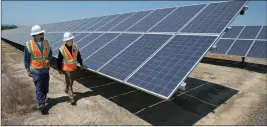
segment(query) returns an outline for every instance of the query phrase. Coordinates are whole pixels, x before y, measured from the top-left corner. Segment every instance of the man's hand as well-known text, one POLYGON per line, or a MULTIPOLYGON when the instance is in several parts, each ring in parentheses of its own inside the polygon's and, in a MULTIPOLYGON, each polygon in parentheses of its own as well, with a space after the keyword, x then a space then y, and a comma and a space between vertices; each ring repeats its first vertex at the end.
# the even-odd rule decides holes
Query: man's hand
POLYGON ((80 65, 80 70, 85 70, 86 68, 87 67, 81 66, 80 65))
POLYGON ((57 72, 61 75, 64 73, 62 72, 64 71, 60 70, 57 72))
POLYGON ((45 68, 49 68, 50 64, 49 60, 45 60, 44 62, 44 66, 45 68))
POLYGON ((32 73, 30 72, 28 72, 28 76, 31 77, 32 77, 32 73))

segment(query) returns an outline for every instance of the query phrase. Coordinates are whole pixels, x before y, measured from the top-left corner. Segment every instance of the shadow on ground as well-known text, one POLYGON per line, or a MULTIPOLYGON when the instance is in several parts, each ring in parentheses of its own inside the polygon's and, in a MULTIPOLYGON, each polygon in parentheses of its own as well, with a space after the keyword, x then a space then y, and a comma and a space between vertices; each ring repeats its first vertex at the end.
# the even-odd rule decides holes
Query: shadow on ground
POLYGON ((235 61, 222 59, 212 58, 204 57, 201 61, 201 63, 205 63, 210 64, 221 66, 226 66, 236 68, 244 69, 246 70, 255 72, 260 73, 266 74, 267 72, 267 65, 258 64, 254 63, 250 63, 246 62, 242 63, 240 59, 240 61, 235 61))
MULTIPOLYGON (((98 94, 106 98, 129 111, 136 115, 142 119, 153 125, 192 125, 204 117, 209 113, 213 113, 216 108, 222 104, 223 104, 230 98, 239 91, 229 88, 216 84, 193 78, 188 78, 186 82, 188 87, 186 93, 183 93, 183 91, 179 91, 175 94, 171 100, 165 101, 157 97, 153 96, 120 83, 114 81, 94 73, 84 70, 77 69, 79 74, 76 81, 82 84, 93 91, 93 95, 94 94, 98 94), (197 89, 192 89, 197 87, 197 89)), ((77 102, 81 98, 90 96, 92 93, 83 93, 77 98, 77 102)), ((67 97, 61 97, 57 98, 54 104, 59 103, 62 101, 66 101, 67 97)), ((55 70, 55 58, 52 63, 52 66, 55 70)), ((11 43, 12 45, 15 43, 11 43)))
MULTIPOLYGON (((171 100, 165 101, 159 98, 125 85, 112 80, 89 71, 77 69, 77 73, 79 73, 76 81, 93 91, 93 93, 90 92, 82 94, 79 98, 76 98, 77 101, 82 98, 98 94, 122 107, 127 110, 144 120, 153 125, 192 125, 204 117, 209 113, 213 113, 216 108, 220 105, 224 103, 239 91, 216 84, 193 78, 188 78, 186 82, 187 82, 187 92, 182 91, 178 90, 171 100), (197 89, 192 89, 197 87, 197 89)), ((67 97, 57 98, 58 101, 67 101, 67 97)), ((56 70, 54 61, 52 67, 56 70)), ((61 102, 54 102, 59 103, 61 102)))

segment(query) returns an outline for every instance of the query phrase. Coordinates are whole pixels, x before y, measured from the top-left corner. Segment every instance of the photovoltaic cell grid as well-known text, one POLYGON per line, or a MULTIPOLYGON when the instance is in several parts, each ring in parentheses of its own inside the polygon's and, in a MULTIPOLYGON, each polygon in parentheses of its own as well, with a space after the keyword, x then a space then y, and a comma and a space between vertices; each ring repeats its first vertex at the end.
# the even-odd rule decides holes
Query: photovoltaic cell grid
POLYGON ((231 1, 233 2, 229 2, 213 3, 209 4, 197 17, 184 28, 181 32, 188 33, 221 33, 223 32, 225 28, 234 17, 241 8, 246 2, 247 1, 231 1))
MULTIPOLYGON (((92 70, 97 70, 97 72, 111 78, 125 82, 130 82, 126 84, 134 85, 140 89, 167 99, 171 96, 170 89, 175 88, 171 91, 175 91, 182 81, 191 71, 197 64, 207 49, 229 24, 247 1, 233 1, 231 2, 223 2, 207 4, 189 6, 152 10, 121 14, 90 18, 91 19, 83 19, 51 24, 45 24, 44 27, 50 30, 52 34, 47 37, 53 41, 52 48, 58 52, 58 47, 63 44, 62 37, 61 37, 65 31, 73 32, 77 38, 76 42, 84 59, 85 64, 92 70), (172 81, 175 77, 169 77, 170 79, 167 84, 161 84, 164 89, 159 91, 157 87, 153 87, 160 84, 152 84, 159 79, 152 79, 150 83, 152 87, 148 87, 139 82, 139 84, 130 84, 131 80, 136 81, 136 78, 140 78, 138 74, 149 74, 141 68, 149 68, 151 64, 154 67, 158 60, 158 59, 171 60, 166 62, 166 66, 172 67, 171 70, 160 64, 162 68, 158 70, 153 70, 160 75, 168 75, 170 73, 174 73, 172 69, 176 69, 176 65, 173 61, 178 60, 178 65, 185 64, 185 70, 179 70, 180 74, 175 75, 177 79, 172 81), (193 55, 187 54, 190 59, 185 61, 185 56, 169 58, 169 56, 181 55, 182 53, 177 54, 171 51, 178 51, 179 46, 187 46, 184 41, 189 41, 195 44, 188 52, 193 51, 198 52, 193 55), (198 33, 203 33, 214 34, 217 36, 176 35, 152 34, 145 31, 149 30, 152 32, 176 32, 182 29, 183 34, 198 33), (131 34, 126 32, 147 32, 143 35, 139 34, 131 34), (178 43, 178 47, 172 49, 168 52, 167 48, 172 48, 174 43, 178 43), (101 60, 97 57, 99 56, 103 56, 101 60), (162 57, 167 53, 166 58, 162 57), (96 33, 96 31, 101 31, 100 33, 96 33), (108 55, 102 55, 108 52, 108 55), (112 32, 120 32, 118 33, 110 33, 112 32), (92 63, 89 61, 97 61, 92 63), (170 39, 174 37, 171 41, 170 39)), ((14 30, 10 30, 10 34, 16 34, 25 29, 19 29, 18 31, 14 30)), ((147 79, 140 79, 141 83, 143 81, 147 82, 147 79)), ((169 78, 166 76, 164 78, 159 80, 165 80, 169 78)), ((24 35, 15 35, 19 38, 24 35)), ((153 75, 152 76, 157 77, 157 75, 153 75)), ((26 33, 29 34, 28 30, 26 33)))
POLYGON ((89 68, 96 71, 98 69, 121 51, 128 46, 141 35, 138 34, 123 34, 121 35, 108 44, 103 48, 90 57, 88 59, 84 60, 84 65, 89 68))
POLYGON ((110 21, 111 21, 118 16, 120 15, 112 15, 108 16, 104 19, 94 25, 85 31, 94 31, 101 27, 102 26, 110 21))
POLYGON ((126 30, 140 20, 151 12, 151 10, 149 11, 145 11, 137 12, 129 18, 124 21, 115 27, 110 30, 112 31, 124 31, 126 30))
POLYGON ((267 41, 255 41, 252 47, 248 53, 248 55, 246 56, 251 57, 266 58, 267 58, 267 51, 266 53, 267 49, 266 50, 267 46, 267 41))
POLYGON ((224 33, 224 34, 218 42, 217 45, 217 50, 214 50, 209 53, 232 55, 247 57, 266 58, 266 52, 264 49, 267 47, 260 47, 258 46, 263 46, 266 44, 263 42, 267 41, 266 36, 266 26, 232 26, 232 27, 231 31, 224 33))
POLYGON ((162 21, 160 23, 150 30, 150 32, 176 32, 185 24, 198 12, 206 5, 204 4, 200 5, 190 6, 180 7, 177 9, 172 13, 168 16, 162 21))
POLYGON ((166 16, 172 11, 176 8, 165 8, 167 9, 162 9, 156 10, 154 11, 142 20, 133 26, 128 30, 127 31, 141 32, 145 32, 149 30, 150 28, 161 20, 166 16))
POLYGON ((236 40, 234 44, 233 44, 231 48, 228 52, 227 54, 230 55, 245 56, 246 54, 246 53, 251 45, 253 41, 254 40, 236 40))
POLYGON ((259 30, 260 30, 261 26, 246 26, 238 37, 240 39, 255 39, 257 34, 258 34, 259 30))
POLYGON ((93 41, 89 44, 84 47, 83 48, 80 52, 82 57, 83 58, 85 59, 90 55, 103 46, 109 42, 117 36, 120 34, 117 33, 107 33, 103 35, 97 39, 93 41))
POLYGON ((233 39, 220 39, 216 45, 217 45, 217 50, 214 50, 209 53, 225 54, 228 50, 235 40, 233 39))
POLYGON ((205 52, 207 52, 212 44, 218 36, 196 36, 182 35, 178 35, 173 39, 161 50, 139 70, 130 78, 127 82, 135 85, 136 86, 157 94, 166 98, 170 97, 172 93, 176 90, 178 86, 189 73, 193 68, 201 59, 205 52))
POLYGON ((82 48, 91 42, 95 39, 96 39, 104 33, 87 33, 86 37, 85 37, 77 42, 76 45, 77 43, 77 48, 78 46, 80 50, 82 48))
POLYGON ((267 32, 266 34, 267 29, 266 28, 267 26, 263 26, 263 27, 258 37, 256 38, 259 39, 265 39, 266 41, 267 37, 266 38, 267 34, 266 36, 267 32))
POLYGON ((149 35, 145 35, 139 39, 132 45, 124 51, 102 68, 101 67, 100 72, 104 74, 115 78, 120 80, 124 80, 126 78, 151 55, 165 42, 170 38, 170 35, 151 35, 147 34, 149 35))
POLYGON ((95 31, 108 31, 109 30, 124 20, 129 17, 133 14, 135 13, 124 13, 126 14, 122 14, 117 17, 117 18, 106 24, 97 30, 95 31))
POLYGON ((244 27, 245 26, 232 26, 232 28, 230 32, 225 32, 223 36, 221 37, 224 38, 236 38, 244 27))

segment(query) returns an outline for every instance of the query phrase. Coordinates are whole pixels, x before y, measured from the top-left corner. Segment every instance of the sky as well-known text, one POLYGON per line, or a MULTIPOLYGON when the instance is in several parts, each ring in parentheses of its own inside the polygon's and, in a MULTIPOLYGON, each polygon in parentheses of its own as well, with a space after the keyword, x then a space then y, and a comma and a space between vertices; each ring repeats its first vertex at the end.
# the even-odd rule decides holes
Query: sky
MULTIPOLYGON (((129 12, 153 9, 170 7, 197 4, 204 3, 208 3, 211 1, 2 1, 2 24, 13 24, 19 26, 26 26, 31 25, 52 23, 56 22, 72 20, 77 19, 88 18, 92 17, 99 16, 129 12)), ((249 10, 242 16, 238 16, 231 25, 261 25, 266 24, 267 6, 266 1, 252 1, 248 3, 249 10)))

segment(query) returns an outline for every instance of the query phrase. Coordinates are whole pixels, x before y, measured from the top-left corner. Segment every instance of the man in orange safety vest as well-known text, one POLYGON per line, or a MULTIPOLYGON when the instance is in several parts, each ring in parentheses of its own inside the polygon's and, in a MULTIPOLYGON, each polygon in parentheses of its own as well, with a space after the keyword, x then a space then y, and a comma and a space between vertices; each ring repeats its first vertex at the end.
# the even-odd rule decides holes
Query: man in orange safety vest
POLYGON ((33 40, 27 41, 25 46, 24 53, 24 64, 29 76, 33 78, 33 81, 35 85, 36 91, 36 97, 38 105, 38 108, 43 115, 47 114, 48 112, 48 102, 47 95, 49 87, 49 74, 50 64, 52 60, 52 52, 50 48, 50 45, 48 41, 44 39, 44 35, 45 31, 38 25, 34 25, 31 30, 31 35, 33 36, 33 40))
POLYGON ((75 98, 74 100, 73 93, 73 89, 72 87, 74 82, 77 65, 80 64, 80 66, 83 66, 82 59, 79 51, 77 45, 73 43, 74 36, 71 33, 67 32, 63 34, 63 41, 65 41, 65 43, 59 48, 58 59, 57 63, 59 73, 65 75, 66 85, 65 93, 67 93, 69 98, 69 103, 70 101, 71 105, 76 105, 75 98))

